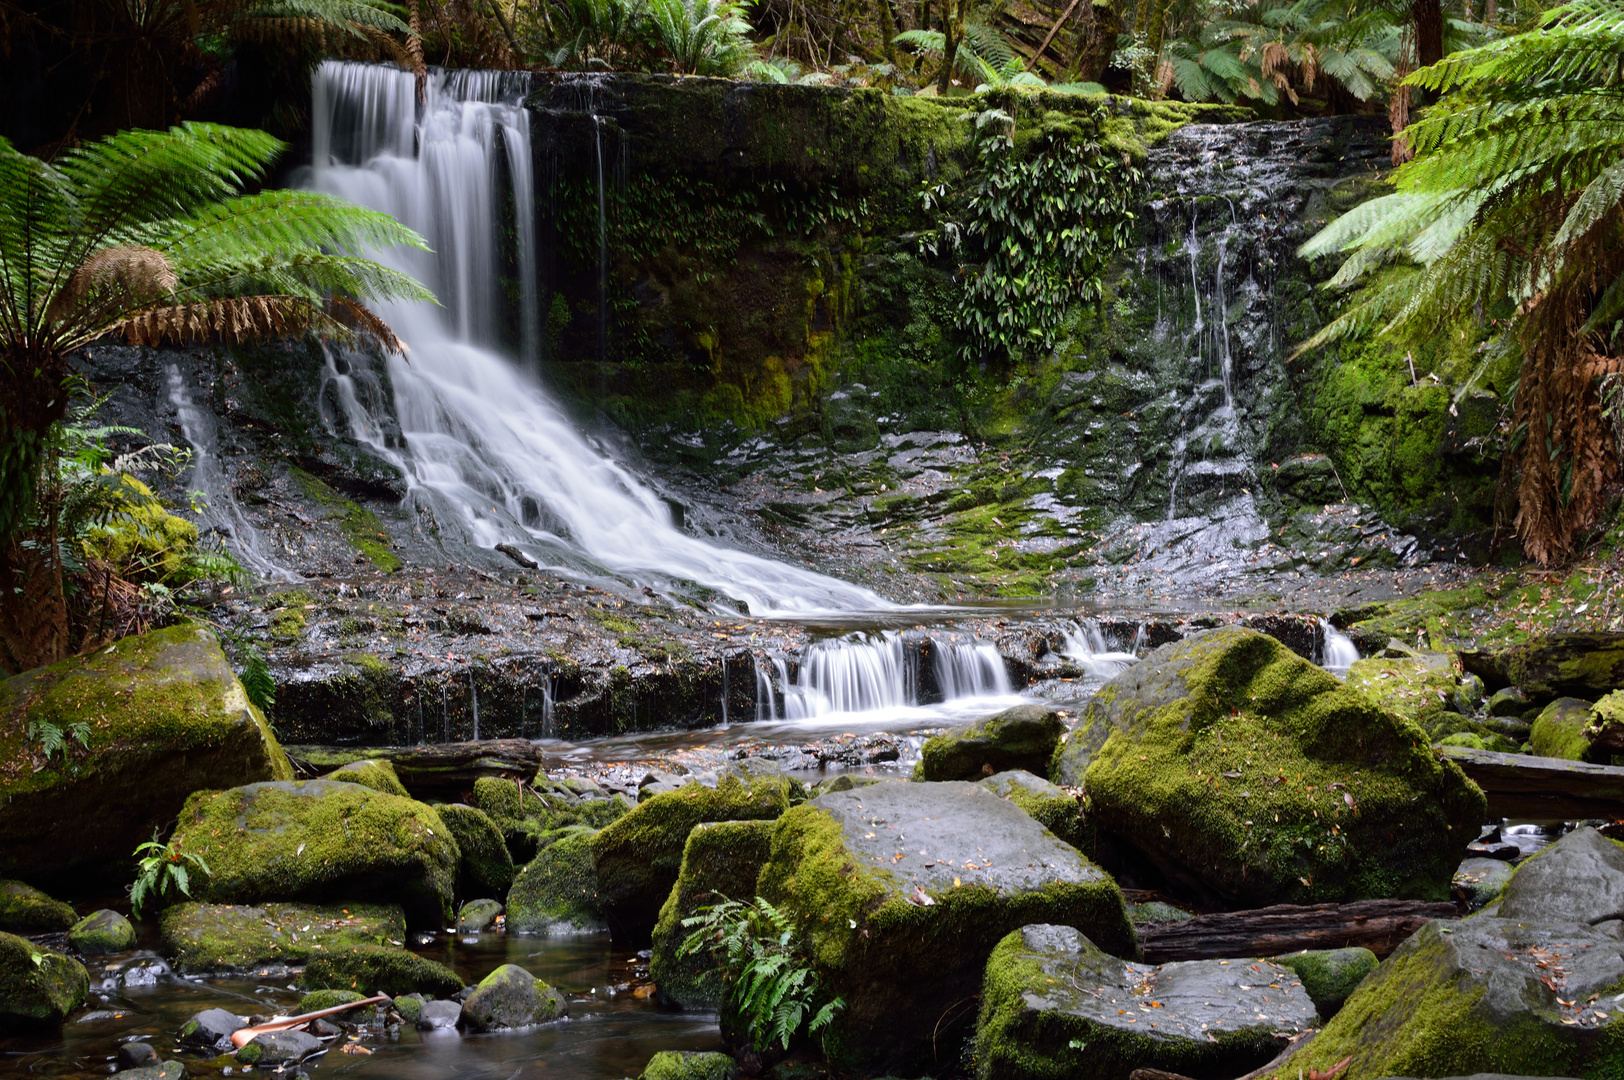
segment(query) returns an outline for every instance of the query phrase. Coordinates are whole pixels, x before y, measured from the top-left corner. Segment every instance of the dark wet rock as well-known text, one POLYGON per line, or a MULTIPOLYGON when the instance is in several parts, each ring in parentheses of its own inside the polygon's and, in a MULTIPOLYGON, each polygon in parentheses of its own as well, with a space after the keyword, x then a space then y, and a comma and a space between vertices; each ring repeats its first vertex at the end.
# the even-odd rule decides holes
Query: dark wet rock
POLYGON ((192 888, 198 899, 223 903, 252 903, 271 900, 354 900, 400 904, 411 927, 443 927, 448 923, 460 853, 453 835, 431 806, 347 782, 322 780, 260 783, 223 791, 201 791, 186 802, 173 841, 181 851, 202 856, 212 872, 192 888))
POLYGON ((319 1018, 309 1022, 305 1030, 320 1039, 329 1039, 344 1033, 342 1028, 324 1019, 319 1018))
POLYGON ((130 921, 122 915, 109 909, 101 909, 74 924, 69 933, 69 942, 75 950, 84 955, 98 956, 124 952, 133 948, 136 940, 136 931, 130 921))
POLYGON ((1505 650, 1500 657, 1509 682, 1537 701, 1568 695, 1592 699, 1624 685, 1624 633, 1563 633, 1543 636, 1505 650))
POLYGON ((88 973, 78 961, 59 953, 41 948, 25 938, 0 931, 0 1028, 50 1028, 60 1025, 63 1019, 87 999, 89 985, 88 973))
POLYGON ((779 818, 801 787, 779 774, 759 775, 747 779, 731 774, 723 777, 713 789, 694 781, 640 803, 637 808, 592 836, 591 845, 598 882, 598 895, 612 930, 619 939, 635 942, 646 940, 670 891, 676 883, 688 834, 696 824, 709 821, 762 820, 779 818))
POLYGON ((756 882, 770 852, 774 821, 738 821, 699 824, 689 833, 677 882, 662 908, 652 938, 650 976, 659 989, 662 1000, 686 1009, 716 1009, 721 1000, 722 981, 709 952, 680 955, 681 947, 693 930, 683 926, 683 920, 700 914, 700 909, 729 900, 749 902, 755 895, 756 882))
POLYGON ((714 1052, 680 1051, 663 1051, 654 1055, 645 1066, 639 1080, 731 1080, 738 1073, 738 1066, 731 1055, 714 1052))
POLYGON ((486 976, 463 1003, 463 1017, 475 1030, 488 1031, 525 1027, 554 1020, 567 1015, 567 1004, 563 996, 555 989, 517 965, 507 963, 486 976))
POLYGON ((128 1041, 120 1044, 115 1057, 118 1070, 126 1070, 158 1065, 162 1062, 157 1050, 149 1043, 142 1041, 128 1041))
POLYGON ((310 1033, 299 1030, 262 1032, 237 1051, 235 1058, 239 1064, 255 1066, 264 1069, 273 1069, 278 1066, 301 1061, 322 1049, 323 1045, 320 1039, 310 1033))
POLYGON ((1546 705, 1532 725, 1530 736, 1531 751, 1534 755, 1579 761, 1588 760, 1591 744, 1584 731, 1590 722, 1591 703, 1582 699, 1563 697, 1546 705))
POLYGON ((248 972, 267 966, 301 966, 318 950, 334 951, 361 944, 377 945, 404 942, 406 930, 404 915, 399 907, 353 903, 321 906, 279 903, 256 905, 225 905, 196 902, 176 904, 163 911, 159 924, 165 952, 173 959, 175 970, 184 974, 248 972))
POLYGON ((1066 727, 1057 712, 1034 704, 1017 706, 929 739, 923 746, 914 778, 928 781, 971 780, 1008 770, 1044 772, 1066 727))
POLYGON ((1056 757, 1052 779, 1066 786, 1087 786, 1090 824, 1126 844, 1178 888, 1241 906, 1383 898, 1446 899, 1452 874, 1486 814, 1485 797, 1452 762, 1435 759, 1421 731, 1263 634, 1227 626, 1163 647, 1101 688, 1056 757))
POLYGON ((455 1029, 461 1021, 463 1007, 460 1002, 452 1000, 430 1000, 422 1002, 414 1025, 420 1030, 430 1031, 435 1030, 455 1029))
POLYGON ((1548 921, 1570 921, 1591 925, 1624 918, 1624 846, 1599 834, 1594 828, 1582 827, 1568 834, 1522 864, 1502 895, 1498 913, 1501 918, 1548 921))
POLYGON ((1106 954, 1075 928, 1056 925, 1028 925, 1004 937, 988 961, 976 1039, 977 1080, 1119 1080, 1136 1068, 1155 1068, 1184 1075, 1229 1076, 1266 1063, 1282 1049, 1291 1036, 1316 1025, 1315 1005, 1290 971, 1269 962, 1192 961, 1153 966, 1126 962, 1106 954))
POLYGON ((292 777, 291 768, 264 718, 250 703, 212 632, 190 623, 126 638, 111 647, 0 682, 0 733, 16 732, 19 744, 0 743, 20 753, 20 737, 29 723, 49 722, 66 731, 73 723, 90 722, 93 731, 87 751, 72 743, 57 764, 0 781, 0 875, 23 875, 34 883, 98 889, 128 878, 131 851, 173 820, 189 792, 292 777))
POLYGON ((320 952, 311 956, 300 984, 307 989, 349 989, 365 994, 383 993, 392 996, 414 992, 448 995, 462 988, 462 979, 449 967, 417 955, 402 948, 368 945, 320 952))
POLYGON ((1489 697, 1487 708, 1489 715, 1497 717, 1520 717, 1529 707, 1529 697, 1518 687, 1505 687, 1496 691, 1489 697))
POLYGON ((461 891, 466 895, 471 892, 504 897, 512 883, 515 870, 512 858, 501 831, 492 819, 478 809, 458 803, 438 806, 435 810, 455 838, 461 855, 458 878, 461 891))
POLYGON ((1087 826, 1081 803, 1076 796, 1042 778, 1024 770, 1011 770, 999 773, 980 781, 982 786, 1019 807, 1061 839, 1086 853, 1091 847, 1092 832, 1087 826))
POLYGON ((1453 879, 1453 885, 1470 910, 1478 910, 1493 902, 1500 894, 1514 872, 1514 867, 1506 859, 1473 857, 1463 860, 1453 879))
POLYGON ((599 895, 597 872, 593 855, 591 830, 577 828, 567 830, 518 871, 507 899, 506 929, 511 933, 548 935, 602 931, 606 926, 599 895))
POLYGON ((73 926, 78 918, 72 906, 54 899, 44 892, 20 881, 0 880, 0 931, 24 934, 38 934, 64 931, 73 926))
POLYGON ((1272 958, 1272 964, 1289 969, 1294 973, 1316 1008, 1321 1019, 1327 1019, 1337 1012, 1366 976, 1378 966, 1378 959, 1369 949, 1355 947, 1326 950, 1307 950, 1272 958))
POLYGON ((244 1018, 221 1008, 212 1008, 193 1015, 182 1027, 178 1033, 178 1039, 182 1045, 204 1050, 221 1047, 222 1043, 228 1048, 230 1035, 248 1025, 244 1018))
POLYGON ((809 789, 809 798, 832 792, 848 791, 878 783, 884 782, 884 778, 871 776, 853 776, 846 773, 820 781, 809 789))
POLYGON ((1034 920, 1076 926, 1113 953, 1134 956, 1137 946, 1120 891, 1111 878, 1017 807, 976 784, 892 782, 825 795, 787 812, 774 830, 771 854, 757 884, 762 896, 802 919, 811 955, 817 956, 828 993, 845 998, 826 1039, 833 1065, 843 1070, 900 1073, 949 1067, 972 1019, 964 1004, 978 991, 986 959, 1005 934, 1034 920))
POLYGON ((146 1066, 120 1071, 114 1074, 123 1080, 186 1080, 186 1065, 180 1061, 172 1060, 146 1066))
POLYGON ((380 792, 405 798, 410 796, 391 763, 385 760, 369 759, 349 763, 328 774, 326 778, 343 782, 356 783, 380 792))
POLYGON ((500 902, 489 899, 472 900, 463 905, 458 914, 457 923, 458 934, 477 934, 493 928, 497 918, 504 914, 504 907, 500 902))

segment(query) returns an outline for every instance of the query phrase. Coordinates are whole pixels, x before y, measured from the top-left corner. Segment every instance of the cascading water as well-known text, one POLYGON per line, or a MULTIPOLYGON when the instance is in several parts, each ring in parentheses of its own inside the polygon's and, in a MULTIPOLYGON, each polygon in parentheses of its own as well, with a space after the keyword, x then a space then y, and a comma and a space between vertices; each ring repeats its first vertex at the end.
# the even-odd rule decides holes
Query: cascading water
POLYGON ((936 638, 914 643, 897 631, 873 634, 855 634, 810 645, 802 651, 792 670, 788 657, 772 657, 778 685, 758 669, 757 720, 806 721, 865 714, 878 718, 905 717, 922 706, 926 682, 917 662, 922 648, 928 650, 938 713, 986 712, 1016 700, 1003 660, 993 644, 975 639, 936 638))
POLYGON ((1085 619, 1071 624, 1073 628, 1066 632, 1066 647, 1061 653, 1075 662, 1091 675, 1101 678, 1110 678, 1138 661, 1134 651, 1123 650, 1113 644, 1095 620, 1085 619))
POLYGON ((1352 664, 1360 658, 1357 646, 1349 637, 1339 631, 1323 618, 1318 622, 1321 635, 1321 667, 1340 676, 1345 676, 1352 664))
MULTIPOLYGON (((382 251, 377 258, 426 282, 442 304, 381 304, 378 312, 410 347, 410 355, 388 361, 404 447, 385 446, 368 433, 382 428, 356 395, 340 396, 353 434, 406 474, 412 499, 432 510, 444 538, 483 547, 512 543, 549 565, 584 562, 641 584, 660 586, 673 579, 696 581, 762 615, 892 607, 870 590, 768 559, 704 543, 674 527, 669 508, 655 492, 584 439, 536 381, 498 352, 502 186, 509 185, 514 205, 529 208, 534 200, 528 115, 520 105, 527 75, 495 72, 432 72, 419 110, 413 74, 382 66, 326 62, 314 74, 314 187, 393 215, 425 236, 434 252, 382 251)), ((536 307, 536 253, 528 209, 515 221, 518 275, 524 310, 536 307)), ((521 321, 521 352, 534 349, 534 312, 521 321)))

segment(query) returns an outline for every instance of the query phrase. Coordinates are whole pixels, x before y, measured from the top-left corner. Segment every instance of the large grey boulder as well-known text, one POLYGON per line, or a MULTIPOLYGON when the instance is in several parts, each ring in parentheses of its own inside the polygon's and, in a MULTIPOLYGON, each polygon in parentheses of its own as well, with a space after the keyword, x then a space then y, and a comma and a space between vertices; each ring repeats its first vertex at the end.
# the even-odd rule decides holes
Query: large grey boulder
POLYGON ((300 1061, 322 1049, 322 1040, 307 1032, 299 1030, 261 1032, 240 1049, 235 1056, 238 1062, 268 1070, 291 1063, 300 1061))
POLYGON ((1602 836, 1594 828, 1584 827, 1571 832, 1522 865, 1505 888, 1497 915, 1501 918, 1544 921, 1571 921, 1591 925, 1624 918, 1624 846, 1602 836))

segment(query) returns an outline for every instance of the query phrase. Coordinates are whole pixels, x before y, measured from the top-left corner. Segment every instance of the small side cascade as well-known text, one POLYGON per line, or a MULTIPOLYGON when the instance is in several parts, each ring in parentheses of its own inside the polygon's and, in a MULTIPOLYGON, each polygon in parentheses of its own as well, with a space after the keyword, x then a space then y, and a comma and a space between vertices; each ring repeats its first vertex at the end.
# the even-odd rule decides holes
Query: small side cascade
POLYGON ((1341 677, 1345 677, 1352 664, 1361 658, 1358 649, 1351 638, 1339 631, 1322 617, 1318 623, 1321 634, 1321 667, 1341 677))
MULTIPOLYGON (((1109 639, 1096 620, 1090 618, 1070 623, 1071 629, 1066 632, 1066 647, 1061 653, 1096 677, 1110 678, 1138 661, 1135 651, 1124 651, 1109 639)), ((1135 648, 1144 631, 1142 625, 1135 635, 1135 648)))
POLYGON ((795 660, 775 654, 756 667, 756 720, 800 721, 842 714, 873 713, 921 706, 927 696, 936 701, 961 701, 978 698, 1007 697, 1015 693, 1001 655, 994 644, 972 638, 947 637, 910 640, 897 630, 868 634, 859 633, 811 644, 795 660), (929 653, 928 679, 920 666, 920 657, 929 653))
POLYGON ((943 642, 933 641, 933 664, 939 690, 945 700, 1008 694, 1014 692, 1001 655, 994 644, 980 640, 943 642))
POLYGON ((772 673, 772 663, 763 663, 763 658, 759 655, 752 653, 752 661, 754 673, 756 710, 754 718, 758 721, 770 721, 777 718, 777 708, 772 673))

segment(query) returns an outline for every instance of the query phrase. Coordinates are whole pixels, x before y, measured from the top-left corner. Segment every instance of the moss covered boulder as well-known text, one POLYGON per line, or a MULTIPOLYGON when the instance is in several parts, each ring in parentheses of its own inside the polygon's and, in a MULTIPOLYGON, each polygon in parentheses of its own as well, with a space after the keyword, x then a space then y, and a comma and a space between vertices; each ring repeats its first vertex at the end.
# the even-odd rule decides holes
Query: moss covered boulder
POLYGON ((980 781, 982 786, 1019 807, 1061 839, 1087 853, 1092 846, 1092 831, 1088 828, 1079 798, 1061 788, 1025 770, 1011 770, 999 773, 980 781))
POLYGON ((400 945, 406 937, 405 917, 400 907, 356 903, 321 906, 282 903, 241 906, 188 901, 165 909, 158 921, 164 949, 176 971, 183 974, 236 973, 303 965, 315 954, 362 945, 400 945))
POLYGON ((269 782, 194 795, 183 808, 174 841, 179 850, 202 856, 211 871, 192 893, 200 899, 223 903, 253 903, 271 900, 348 900, 396 903, 405 911, 409 927, 443 927, 449 922, 460 851, 451 831, 430 806, 355 784, 320 778, 303 782, 269 782))
POLYGON ((1533 723, 1530 739, 1533 755, 1577 761, 1587 760, 1592 745, 1584 732, 1591 719, 1591 703, 1578 698, 1564 697, 1550 703, 1539 714, 1533 723))
POLYGON ((1163 647, 1102 686, 1056 757, 1054 780, 1088 788, 1090 823, 1133 849, 1179 888, 1239 907, 1392 897, 1446 900, 1453 873, 1486 815, 1486 799, 1454 764, 1435 757, 1423 732, 1262 633, 1224 626, 1163 647))
MULTIPOLYGON (((298 1014, 320 1011, 363 1000, 370 996, 351 990, 320 989, 304 994, 294 1012, 298 1014)), ((328 1018, 328 1022, 346 1026, 379 1024, 383 1021, 390 1004, 350 1010, 328 1018)), ((416 1002, 421 1003, 421 999, 417 997, 416 1002)))
POLYGON ((489 898, 469 901, 460 908, 457 917, 457 933, 462 934, 478 934, 492 929, 505 910, 504 905, 489 898))
POLYGON ((0 931, 28 934, 57 932, 69 929, 78 919, 72 907, 21 881, 3 880, 0 884, 0 931))
POLYGON ((361 945, 314 952, 309 960, 300 983, 306 989, 338 989, 351 990, 367 995, 382 993, 392 997, 415 992, 445 997, 455 994, 464 986, 462 979, 449 967, 398 947, 371 945, 361 945))
POLYGON ((512 933, 545 935, 602 931, 606 926, 598 892, 590 830, 573 829, 546 847, 517 873, 507 899, 507 930, 512 933))
POLYGON ((771 853, 758 881, 759 894, 795 915, 828 992, 846 1001, 823 1039, 833 1065, 844 1073, 918 1075, 953 1067, 974 1019, 970 1003, 979 990, 986 961, 1001 938, 1023 925, 1041 922, 1076 927, 1113 954, 1133 957, 1137 946, 1120 891, 1110 877, 1015 806, 975 783, 914 783, 898 781, 819 797, 786 813, 774 830, 771 853))
POLYGON ((89 974, 78 961, 59 953, 42 949, 23 937, 0 932, 0 1031, 10 1028, 52 1027, 60 1024, 67 1015, 86 1001, 89 985, 89 974))
POLYGON ((1326 950, 1305 950, 1272 959, 1271 963, 1288 969, 1294 973, 1318 1011, 1320 1018, 1329 1018, 1337 1012, 1362 981, 1378 966, 1377 956, 1368 949, 1356 947, 1326 950))
POLYGON ((976 1037, 977 1080, 1123 1080, 1137 1068, 1158 1069, 1182 1075, 1232 1077, 1271 1060, 1293 1035, 1313 1027, 1317 1020, 1314 1004, 1289 970, 1267 963, 1194 961, 1154 966, 1125 962, 1100 950, 1084 935, 1070 926, 1032 925, 1014 931, 1000 942, 987 964, 976 1037))
POLYGON ((561 993, 519 966, 507 963, 486 975, 463 1003, 463 1018, 473 1029, 491 1031, 526 1027, 568 1016, 567 1003, 561 993))
POLYGON ((474 805, 492 820, 502 835, 515 864, 532 860, 546 841, 546 834, 570 827, 603 828, 632 810, 633 804, 623 796, 610 794, 590 783, 577 780, 554 781, 540 775, 529 785, 493 777, 479 777, 474 786, 474 805))
POLYGON ((136 940, 136 930, 132 923, 120 913, 107 909, 101 909, 75 923, 69 932, 69 943, 78 953, 88 956, 99 956, 126 952, 134 947, 136 940))
POLYGON ((1058 713, 1041 705, 1029 704, 1018 706, 930 738, 924 743, 914 779, 933 781, 977 779, 1008 770, 1023 770, 1036 773, 1044 772, 1066 728, 1058 713))
POLYGON ((1445 714, 1456 710, 1458 683, 1452 655, 1441 653, 1424 653, 1414 656, 1390 657, 1378 656, 1360 660, 1351 665, 1346 676, 1346 685, 1365 692, 1387 711, 1416 723, 1433 739, 1441 737, 1445 714))
POLYGON ((707 953, 680 955, 681 946, 692 931, 682 926, 683 921, 700 913, 700 909, 727 900, 748 901, 754 897, 759 872, 769 857, 774 821, 739 821, 700 824, 689 833, 678 879, 663 906, 653 934, 650 973, 662 1000, 683 1008, 713 1010, 721 1001, 721 982, 707 953))
POLYGON ((476 808, 459 803, 436 806, 436 811, 456 839, 461 855, 458 878, 461 893, 466 896, 505 896, 511 886, 515 871, 514 864, 502 833, 492 819, 476 808))
POLYGON ((731 1080, 738 1072, 737 1062, 729 1055, 717 1052, 681 1051, 663 1051, 654 1055, 645 1066, 639 1080, 731 1080))
POLYGON ((358 784, 384 793, 406 798, 411 797, 391 763, 385 760, 368 759, 348 763, 328 774, 325 778, 358 784))
POLYGON ((290 779, 293 771, 262 715, 251 705, 215 637, 199 626, 179 625, 124 639, 108 648, 0 682, 0 837, 0 876, 22 876, 39 885, 105 888, 108 881, 129 881, 132 849, 175 818, 188 794, 201 788, 224 788, 256 781, 290 779), (71 739, 66 750, 47 760, 27 734, 29 724, 51 724, 66 734, 76 724, 88 724, 88 750, 71 739))
POLYGON ((775 819, 789 808, 793 789, 791 781, 778 774, 747 776, 728 774, 713 788, 694 782, 652 797, 615 822, 596 833, 590 843, 596 867, 598 896, 612 931, 623 941, 647 941, 664 903, 677 880, 688 835, 701 822, 775 819))
POLYGON ((1537 701, 1567 695, 1591 699, 1624 686, 1624 633, 1598 633, 1553 633, 1512 647, 1498 654, 1496 658, 1508 681, 1537 701))

